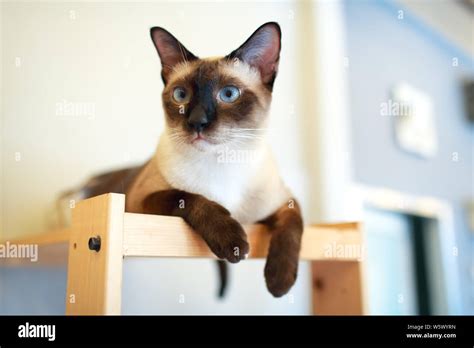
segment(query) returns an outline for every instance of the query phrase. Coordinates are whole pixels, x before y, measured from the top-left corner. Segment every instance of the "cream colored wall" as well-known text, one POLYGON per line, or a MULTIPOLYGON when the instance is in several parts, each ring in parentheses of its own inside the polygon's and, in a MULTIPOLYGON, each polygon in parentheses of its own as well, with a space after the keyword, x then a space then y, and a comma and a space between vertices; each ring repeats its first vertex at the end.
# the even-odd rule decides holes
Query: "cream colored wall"
MULTIPOLYGON (((149 37, 149 27, 161 25, 174 34, 194 53, 201 56, 224 55, 237 47, 259 26, 267 21, 279 21, 283 34, 280 70, 275 86, 270 136, 283 176, 302 203, 306 214, 310 209, 308 185, 315 180, 317 174, 308 174, 311 149, 303 151, 305 138, 300 136, 307 117, 316 117, 312 110, 302 110, 314 93, 300 79, 312 79, 305 72, 304 47, 313 34, 303 24, 305 7, 288 2, 254 4, 250 2, 220 3, 147 2, 143 3, 2 3, 2 124, 3 208, 1 231, 4 238, 44 231, 51 225, 53 203, 60 192, 80 183, 94 173, 144 161, 152 154, 163 126, 163 115, 160 96, 162 86, 159 60, 149 37), (86 110, 75 115, 64 115, 60 108, 66 102, 86 110)), ((309 282, 307 265, 302 264, 298 283, 292 291, 292 304, 287 297, 279 300, 272 299, 265 289, 262 264, 251 267, 259 279, 258 283, 251 281, 252 277, 240 274, 232 291, 249 280, 259 295, 251 299, 254 312, 304 313, 309 311, 309 282)), ((187 262, 186 269, 176 270, 178 274, 165 273, 178 279, 181 273, 199 274, 200 268, 187 262)), ((216 276, 213 271, 202 275, 201 283, 214 284, 216 276)), ((231 304, 226 307, 230 312, 239 308, 231 304)), ((306 135, 312 131, 306 128, 306 135)))

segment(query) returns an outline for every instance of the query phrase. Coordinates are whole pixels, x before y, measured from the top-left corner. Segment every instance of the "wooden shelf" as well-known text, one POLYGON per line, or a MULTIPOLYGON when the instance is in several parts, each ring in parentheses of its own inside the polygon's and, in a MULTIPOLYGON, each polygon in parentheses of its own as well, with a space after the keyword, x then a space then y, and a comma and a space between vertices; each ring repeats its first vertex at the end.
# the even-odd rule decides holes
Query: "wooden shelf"
MULTIPOLYGON (((166 216, 124 213, 123 256, 127 257, 216 258, 205 243, 181 218, 166 216)), ((300 260, 319 261, 330 260, 357 261, 357 254, 341 255, 333 252, 334 246, 340 248, 353 247, 361 244, 361 235, 356 224, 330 224, 307 226, 304 231, 300 256, 300 260)), ((38 245, 38 260, 32 263, 29 259, 13 258, 0 258, 0 266, 29 266, 33 267, 42 266, 58 266, 67 265, 68 245, 71 229, 62 229, 13 240, 3 240, 0 244, 33 245, 38 245)), ((270 234, 263 225, 245 226, 250 246, 249 259, 266 257, 270 238, 270 234)))
MULTIPOLYGON (((38 246, 38 262, 32 262, 28 259, 0 258, 0 266, 68 266, 68 297, 72 295, 78 300, 74 303, 67 302, 67 314, 119 314, 122 273, 122 265, 124 257, 144 257, 215 258, 203 240, 180 218, 176 217, 125 213, 125 196, 118 194, 106 194, 77 203, 73 211, 72 228, 59 230, 15 240, 8 240, 9 244, 32 244, 38 246), (91 251, 88 247, 88 239, 97 235, 101 236, 102 244, 100 252, 91 251)), ((360 224, 355 223, 326 224, 306 226, 303 235, 300 259, 313 262, 313 303, 318 313, 335 314, 339 313, 354 314, 363 313, 362 294, 362 276, 360 264, 360 253, 338 252, 346 250, 363 251, 360 224)), ((250 246, 249 258, 262 258, 266 257, 271 235, 263 225, 244 226, 247 233, 250 246)))
MULTIPOLYGON (((201 238, 180 218, 164 216, 125 213, 124 220, 123 255, 128 256, 173 257, 215 257, 201 238)), ((301 260, 324 260, 333 259, 356 260, 355 256, 344 257, 346 255, 339 256, 330 249, 335 245, 343 247, 347 245, 360 245, 361 237, 357 224, 339 224, 329 225, 325 224, 320 226, 307 226, 303 234, 302 245, 300 256, 301 260)), ((263 225, 244 226, 247 233, 250 249, 249 258, 266 258, 270 238, 270 234, 263 225)))
MULTIPOLYGON (((203 240, 179 217, 124 213, 123 218, 123 256, 128 257, 134 256, 143 257, 175 257, 184 258, 188 257, 215 258, 203 240)), ((304 231, 300 256, 302 260, 316 261, 331 260, 356 261, 358 256, 354 254, 350 255, 341 255, 333 251, 335 245, 338 248, 353 247, 361 244, 361 235, 357 223, 343 223, 339 224, 326 224, 307 226, 304 231)), ((62 229, 9 241, 10 244, 20 244, 38 245, 40 252, 38 264, 44 265, 42 258, 46 257, 45 248, 50 251, 54 245, 63 250, 66 256, 71 229, 62 229)), ((270 238, 270 234, 263 225, 251 225, 244 227, 247 233, 250 249, 249 258, 266 258, 270 238)), ((18 265, 32 263, 28 260, 14 259, 0 259, 0 264, 7 265, 18 265)), ((7 240, 0 242, 5 245, 7 240)), ((49 257, 47 264, 51 264, 49 257)))
POLYGON ((0 241, 0 244, 5 245, 14 245, 18 246, 27 245, 37 246, 37 260, 33 262, 29 259, 25 258, 0 258, 0 267, 65 267, 67 266, 70 229, 64 228, 65 229, 60 229, 16 239, 7 239, 0 241))

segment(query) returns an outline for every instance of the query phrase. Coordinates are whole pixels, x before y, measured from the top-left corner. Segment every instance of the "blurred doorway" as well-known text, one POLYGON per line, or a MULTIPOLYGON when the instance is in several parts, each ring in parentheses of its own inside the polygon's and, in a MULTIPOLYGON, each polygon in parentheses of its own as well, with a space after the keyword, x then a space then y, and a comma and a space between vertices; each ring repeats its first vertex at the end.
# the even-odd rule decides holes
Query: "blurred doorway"
POLYGON ((441 265, 437 221, 433 219, 394 211, 367 207, 364 211, 364 218, 366 229, 367 250, 366 261, 368 284, 368 301, 370 314, 426 315, 437 314, 444 305, 443 284, 443 275, 441 271, 441 265))

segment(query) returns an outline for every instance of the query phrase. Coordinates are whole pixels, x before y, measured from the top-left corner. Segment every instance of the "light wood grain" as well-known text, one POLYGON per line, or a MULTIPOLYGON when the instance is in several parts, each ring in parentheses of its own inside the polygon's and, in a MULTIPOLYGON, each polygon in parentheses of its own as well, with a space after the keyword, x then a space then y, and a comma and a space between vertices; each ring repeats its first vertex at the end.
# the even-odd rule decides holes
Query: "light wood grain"
MULTIPOLYGON (((123 256, 177 257, 215 257, 204 242, 180 217, 125 213, 123 217, 123 256)), ((361 235, 358 224, 352 223, 328 224, 320 224, 306 227, 303 236, 300 256, 301 260, 325 260, 330 259, 347 261, 356 260, 358 255, 338 255, 337 249, 361 246, 361 235)), ((266 257, 271 235, 263 225, 251 225, 245 227, 251 248, 249 258, 262 258, 266 257)), ((12 241, 18 243, 45 245, 68 242, 72 229, 61 230, 12 241)))
MULTIPOLYGON (((125 213, 124 220, 123 256, 187 257, 215 257, 204 242, 181 218, 165 216, 125 213)), ((360 233, 356 224, 337 224, 335 225, 309 226, 304 231, 300 256, 302 260, 325 260, 329 259, 342 260, 356 260, 359 255, 338 254, 336 248, 359 246, 361 242, 360 233)), ((249 258, 262 258, 266 257, 271 235, 263 225, 245 226, 250 246, 249 258)))
MULTIPOLYGON (((19 239, 9 242, 20 244, 38 244, 40 251, 40 259, 47 260, 50 255, 54 265, 65 263, 66 253, 69 252, 66 314, 120 314, 121 306, 122 270, 124 256, 162 257, 196 257, 215 258, 203 240, 181 218, 165 216, 125 213, 125 196, 120 194, 107 194, 78 202, 73 211, 72 228, 19 239), (102 247, 99 252, 89 250, 88 243, 90 237, 101 236, 102 247)), ((360 224, 353 222, 336 224, 321 224, 306 227, 302 237, 301 260, 312 260, 313 292, 312 292, 314 314, 364 314, 363 279, 363 264, 362 259, 364 251, 360 224)), ((266 257, 271 236, 269 231, 262 225, 245 226, 250 246, 249 258, 262 258, 266 257)), ((0 265, 16 265, 10 260, 0 260, 0 265)), ((16 264, 22 266, 26 265, 23 261, 16 264)))
POLYGON ((320 315, 360 315, 364 314, 365 310, 362 279, 362 267, 363 263, 356 261, 343 262, 333 261, 312 261, 313 299, 313 313, 320 315))
POLYGON ((63 243, 58 243, 38 245, 37 256, 37 260, 33 261, 29 258, 0 258, 0 267, 30 268, 41 267, 66 267, 68 260, 68 242, 61 242, 63 243))
POLYGON ((122 268, 123 257, 122 253, 123 219, 125 204, 125 196, 117 194, 107 194, 79 202, 73 210, 72 227, 69 244, 68 281, 66 303, 66 315, 120 314, 121 306, 122 268), (90 237, 101 236, 101 248, 98 252, 89 249, 88 242, 90 237))
POLYGON ((10 243, 21 244, 34 244, 41 245, 63 243, 67 243, 69 240, 70 228, 65 228, 61 229, 53 230, 46 232, 24 236, 18 238, 10 239, 1 239, 0 244, 5 244, 8 240, 10 243))
POLYGON ((0 258, 0 267, 63 267, 67 265, 68 253, 69 229, 61 229, 48 232, 31 235, 15 239, 5 239, 0 242, 1 245, 13 244, 18 246, 23 245, 33 246, 37 247, 37 260, 32 262, 29 258, 0 258))

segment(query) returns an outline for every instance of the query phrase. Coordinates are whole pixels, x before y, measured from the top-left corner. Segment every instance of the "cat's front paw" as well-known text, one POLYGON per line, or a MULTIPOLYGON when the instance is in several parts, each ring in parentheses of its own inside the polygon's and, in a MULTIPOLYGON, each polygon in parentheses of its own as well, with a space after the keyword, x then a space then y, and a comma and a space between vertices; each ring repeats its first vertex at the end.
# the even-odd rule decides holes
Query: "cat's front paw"
POLYGON ((278 252, 276 253, 270 253, 267 259, 264 271, 265 279, 268 290, 275 297, 281 297, 287 293, 296 281, 298 264, 298 259, 296 258, 289 257, 282 252, 278 252))
POLYGON ((247 241, 247 237, 245 232, 241 225, 236 220, 229 216, 222 215, 218 217, 214 217, 206 226, 207 231, 202 234, 204 239, 213 253, 218 257, 226 260, 232 263, 236 263, 245 258, 249 252, 249 245, 247 241))

